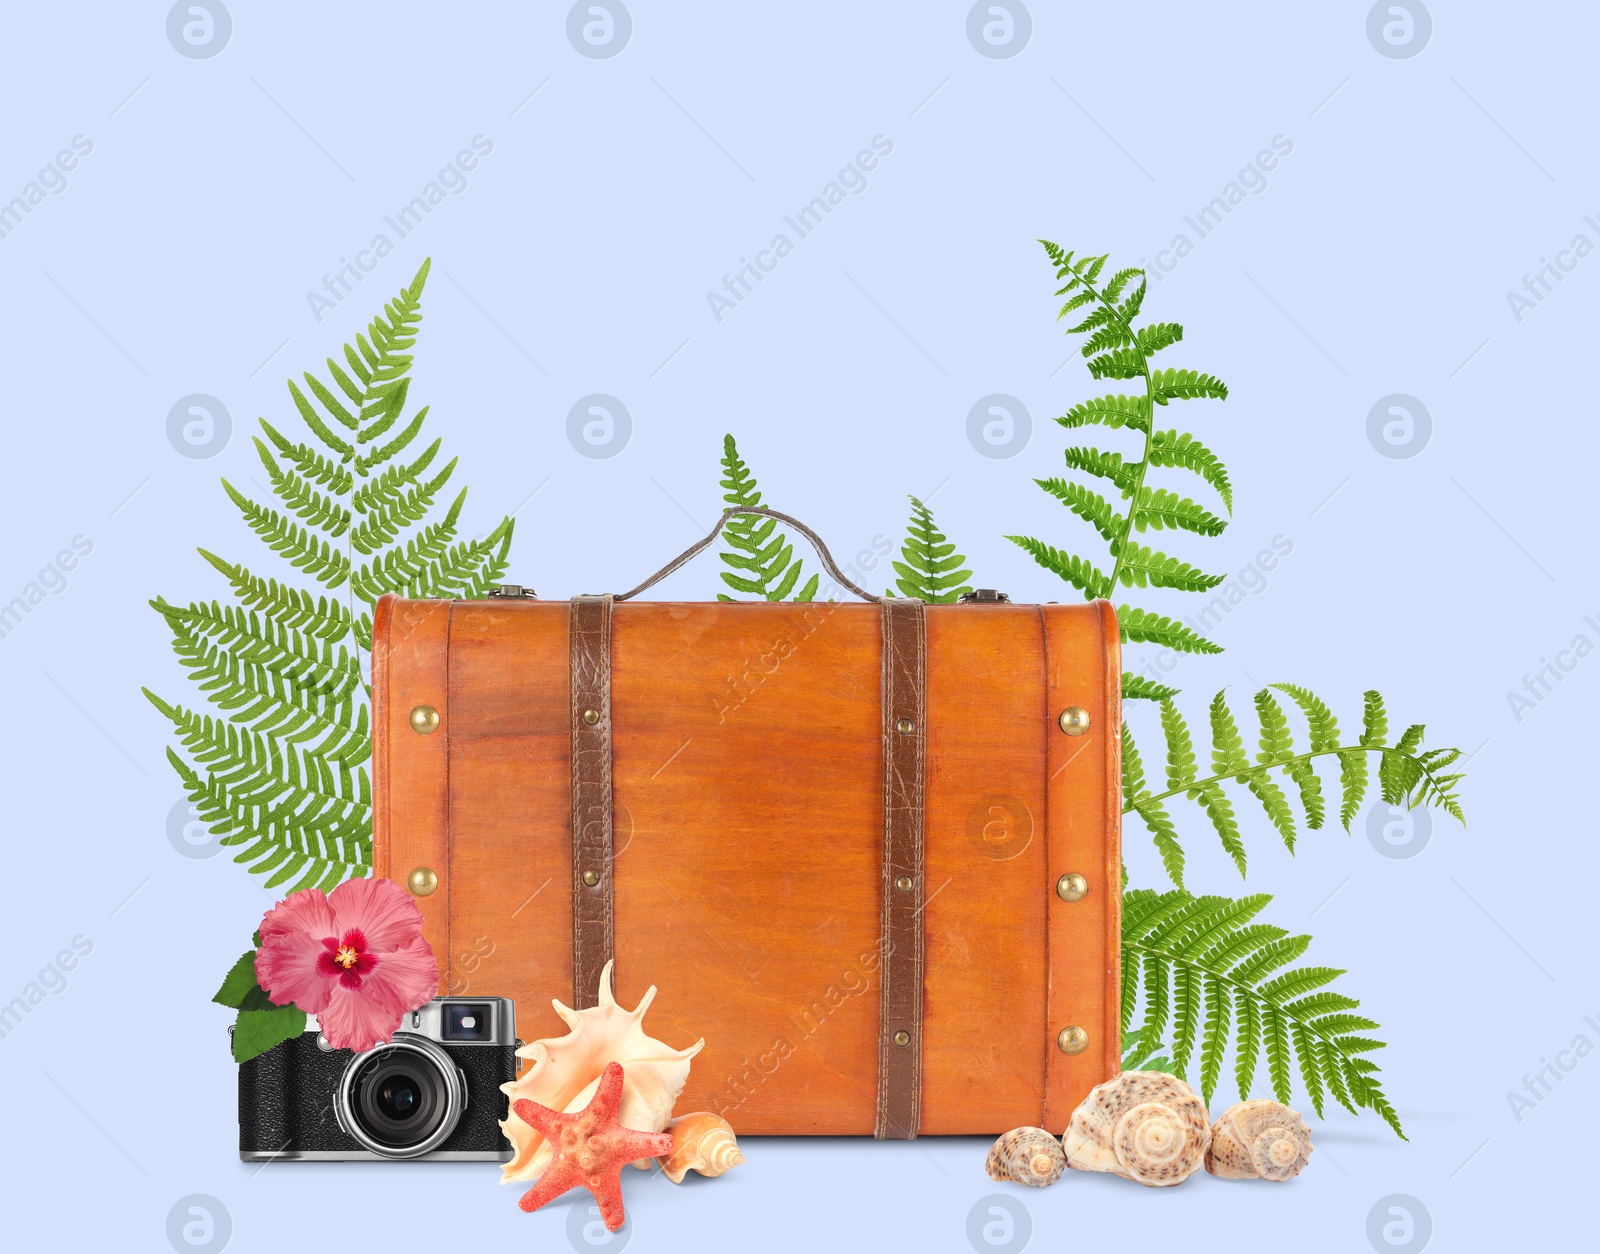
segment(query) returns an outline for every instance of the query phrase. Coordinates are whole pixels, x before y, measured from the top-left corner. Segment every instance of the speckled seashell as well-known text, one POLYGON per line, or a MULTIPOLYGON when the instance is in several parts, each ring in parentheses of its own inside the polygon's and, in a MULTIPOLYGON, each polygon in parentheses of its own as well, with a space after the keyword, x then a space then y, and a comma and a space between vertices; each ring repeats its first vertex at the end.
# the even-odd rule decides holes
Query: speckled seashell
POLYGON ((1201 1168, 1211 1140, 1210 1118, 1204 1104, 1182 1080, 1162 1072, 1126 1071, 1094 1088, 1073 1115, 1062 1141, 1068 1166, 1078 1170, 1109 1172, 1149 1186, 1177 1185, 1201 1168))
MULTIPOLYGON (((525 1098, 557 1111, 574 1112, 583 1109, 594 1095, 606 1066, 615 1060, 625 1068, 619 1118, 622 1126, 644 1132, 663 1132, 668 1126, 673 1104, 689 1078, 690 1060, 703 1048, 704 1040, 678 1051, 645 1034, 641 1022, 657 991, 653 984, 631 1012, 617 1005, 612 989, 612 964, 608 962, 600 977, 597 1006, 575 1011, 556 1000, 551 1004, 570 1029, 567 1036, 535 1041, 515 1051, 526 1062, 520 1078, 500 1086, 512 1102, 525 1098)), ((502 1182, 537 1180, 553 1156, 544 1136, 513 1114, 499 1125, 514 1149, 513 1158, 503 1166, 502 1182)), ((647 1157, 635 1165, 649 1168, 653 1161, 647 1157)))
POLYGON ((731 1127, 724 1119, 710 1112, 696 1112, 673 1119, 667 1129, 673 1139, 672 1152, 657 1159, 668 1179, 680 1185, 690 1169, 709 1178, 719 1176, 745 1161, 731 1127))
POLYGON ((984 1167, 990 1178, 998 1182, 1011 1182, 1033 1187, 1046 1187, 1060 1178, 1066 1167, 1066 1158, 1060 1142, 1045 1129, 1025 1125, 1001 1135, 991 1148, 984 1167))
POLYGON ((1239 1103, 1228 1109, 1213 1125, 1211 1144, 1205 1155, 1205 1169, 1213 1174, 1225 1179, 1261 1179, 1280 1182, 1293 1178, 1305 1167, 1312 1149, 1309 1130, 1300 1114, 1271 1099, 1256 1099, 1239 1103))

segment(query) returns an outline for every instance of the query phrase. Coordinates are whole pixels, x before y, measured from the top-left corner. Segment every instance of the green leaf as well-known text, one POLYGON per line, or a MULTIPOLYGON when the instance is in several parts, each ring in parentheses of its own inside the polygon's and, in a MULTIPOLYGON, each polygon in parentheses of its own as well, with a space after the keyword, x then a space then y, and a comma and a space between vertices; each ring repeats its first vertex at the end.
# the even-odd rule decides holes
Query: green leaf
POLYGON ((899 578, 895 581, 901 596, 920 599, 931 604, 955 603, 962 594, 972 590, 966 582, 973 572, 962 568, 966 559, 955 552, 956 548, 935 525, 931 510, 912 495, 912 515, 901 551, 902 560, 891 562, 899 578))
POLYGON ((1095 599, 1107 595, 1111 589, 1109 578, 1090 563, 1029 537, 1012 535, 1004 537, 1029 553, 1039 565, 1053 572, 1084 594, 1086 599, 1095 599))
POLYGON ((1198 804, 1211 822, 1224 848, 1236 866, 1242 878, 1246 875, 1247 857, 1232 805, 1221 785, 1213 782, 1191 790, 1187 795, 1198 804))
POLYGON ((1180 652, 1203 654, 1219 654, 1223 649, 1187 627, 1171 619, 1137 607, 1124 605, 1117 608, 1117 617, 1123 642, 1152 643, 1180 652))
POLYGON ((1136 530, 1171 528, 1211 536, 1220 535, 1227 525, 1226 521, 1211 514, 1193 501, 1163 489, 1153 489, 1147 486, 1141 489, 1139 506, 1134 515, 1136 530))
MULTIPOLYGON (((1089 447, 1071 446, 1064 450, 1064 460, 1069 468, 1108 480, 1124 494, 1131 491, 1138 478, 1139 468, 1137 464, 1126 463, 1120 453, 1108 453, 1089 447)), ((1054 482, 1047 479, 1044 483, 1054 482)))
POLYGON ((1166 369, 1151 372, 1151 398, 1158 404, 1164 404, 1173 399, 1190 399, 1203 398, 1226 399, 1228 392, 1227 386, 1213 376, 1186 369, 1166 369))
POLYGON ((232 1051, 235 1062, 243 1063, 304 1032, 306 1028, 307 1017, 304 1011, 293 1005, 269 1008, 244 1010, 239 1013, 232 1035, 232 1051))
POLYGON ((1124 724, 1122 734, 1123 780, 1125 808, 1138 814, 1147 826, 1169 876, 1180 887, 1183 882, 1184 856, 1175 828, 1164 806, 1152 796, 1146 785, 1142 762, 1129 728, 1124 724))
POLYGON ((257 987, 255 968, 256 951, 252 949, 241 956, 229 971, 212 1000, 221 1005, 236 1009, 242 1006, 248 994, 257 987))
POLYGON ((1227 1048, 1234 1047, 1236 1085, 1241 1100, 1255 1092, 1259 1059, 1266 1056, 1269 1090, 1282 1102, 1291 1103, 1296 1076, 1312 1105, 1319 1112, 1328 1093, 1353 1110, 1374 1111, 1404 1138, 1399 1120, 1382 1091, 1376 1065, 1367 1056, 1384 1046, 1363 1034, 1377 1025, 1353 1012, 1359 1001, 1325 987, 1344 973, 1329 967, 1290 967, 1305 951, 1311 940, 1253 920, 1272 901, 1266 894, 1237 899, 1135 889, 1124 893, 1122 939, 1124 1066, 1144 1066, 1170 1041, 1172 1070, 1181 1076, 1198 1056, 1200 1089, 1208 1105, 1215 1094, 1227 1048))
MULTIPOLYGON (((1063 450, 1068 470, 1108 481, 1128 507, 1123 514, 1104 496, 1070 477, 1037 478, 1036 483, 1094 528, 1112 558, 1109 575, 1089 559, 1033 538, 1009 537, 1092 600, 1118 586, 1203 591, 1219 585, 1225 576, 1206 574, 1186 562, 1134 542, 1131 534, 1167 528, 1216 537, 1227 522, 1186 496, 1146 480, 1151 468, 1180 468, 1200 475, 1218 491, 1231 514, 1231 484, 1219 458, 1187 433, 1174 430, 1152 433, 1151 406, 1182 398, 1227 396, 1227 388, 1212 376, 1185 369, 1150 370, 1149 358, 1184 337, 1181 325, 1166 322, 1134 327, 1147 290, 1142 270, 1130 267, 1116 271, 1101 290, 1095 287, 1106 257, 1084 259, 1046 242, 1045 250, 1064 285, 1055 294, 1069 297, 1058 315, 1081 314, 1067 334, 1085 336, 1080 348, 1092 377, 1142 380, 1144 395, 1112 394, 1074 406, 1057 421, 1068 430, 1093 425, 1131 430, 1142 437, 1142 449, 1135 455, 1078 445, 1063 450)), ((1177 648, 1198 645, 1200 636, 1166 618, 1174 643, 1158 638, 1151 641, 1177 648)))
MULTIPOLYGON (((224 490, 265 544, 336 595, 316 594, 201 549, 201 555, 227 580, 232 601, 150 602, 172 631, 174 652, 218 716, 146 695, 173 726, 180 747, 167 755, 200 819, 269 888, 328 888, 371 867, 370 705, 362 663, 371 646, 371 605, 386 591, 417 597, 479 597, 505 573, 513 524, 505 517, 482 540, 458 541, 461 493, 434 519, 436 501, 456 465, 453 460, 430 478, 425 476, 441 445, 436 439, 408 464, 387 463, 419 437, 428 408, 404 418, 428 262, 417 275, 343 352, 344 365, 327 360, 331 387, 308 372, 287 387, 308 436, 300 441, 263 419, 256 446, 272 493, 271 503, 255 501, 224 481, 224 490), (350 551, 369 560, 352 571, 350 551)), ((234 982, 222 990, 245 1010, 263 1009, 262 995, 234 982)))
POLYGON ((1147 403, 1144 398, 1113 394, 1075 405, 1064 415, 1054 420, 1064 427, 1074 429, 1089 425, 1102 425, 1113 428, 1128 428, 1142 432, 1148 428, 1146 413, 1147 403))
POLYGON ((1192 738, 1186 723, 1172 701, 1168 699, 1160 703, 1161 725, 1167 744, 1167 782, 1169 790, 1179 791, 1195 780, 1198 773, 1198 764, 1195 757, 1192 738))
POLYGON ((1105 540, 1112 541, 1119 535, 1122 518, 1104 498, 1089 488, 1074 482, 1058 478, 1034 480, 1040 487, 1061 501, 1074 513, 1092 525, 1105 540))
POLYGON ((1178 690, 1152 680, 1125 671, 1122 677, 1121 694, 1124 701, 1142 699, 1161 701, 1178 695, 1178 690))
MULTIPOLYGON (((1252 763, 1224 692, 1217 692, 1210 705, 1210 773, 1202 777, 1198 752, 1188 725, 1170 694, 1161 698, 1160 719, 1167 760, 1167 787, 1160 793, 1146 785, 1136 751, 1124 760, 1124 811, 1142 816, 1156 838, 1165 863, 1182 871, 1183 857, 1178 829, 1164 803, 1177 794, 1196 804, 1209 821, 1242 876, 1246 870, 1246 852, 1233 806, 1223 784, 1243 784, 1292 852, 1298 837, 1297 818, 1288 795, 1271 776, 1279 770, 1295 784, 1308 830, 1319 830, 1325 822, 1326 804, 1314 761, 1322 756, 1338 759, 1341 773, 1341 818, 1347 827, 1364 801, 1369 775, 1365 759, 1370 753, 1380 756, 1380 791, 1392 804, 1425 805, 1442 809, 1461 820, 1457 788, 1462 775, 1445 771, 1460 757, 1456 749, 1424 749, 1422 725, 1411 727, 1396 746, 1341 744, 1337 719, 1322 698, 1300 685, 1276 684, 1272 689, 1288 694, 1308 719, 1311 747, 1297 754, 1285 709, 1266 688, 1253 697, 1259 721, 1259 749, 1252 763)), ((1382 705, 1376 693, 1366 694, 1368 713, 1382 705)), ((1132 748, 1132 735, 1126 735, 1125 754, 1132 748)))
POLYGON ((1183 329, 1180 325, 1172 323, 1156 323, 1139 329, 1137 333, 1137 343, 1145 358, 1183 339, 1183 329))
MULTIPOLYGON (((755 515, 742 515, 731 518, 721 532, 727 549, 720 554, 721 560, 733 569, 750 572, 744 575, 721 572, 722 581, 730 588, 772 602, 788 600, 800 577, 802 564, 774 519, 755 515)), ((754 477, 739 454, 733 435, 725 435, 722 461, 724 500, 730 506, 759 507, 763 502, 754 477)), ((818 582, 814 576, 807 587, 813 596, 818 582)), ((794 600, 810 600, 804 591, 794 600)))
POLYGON ((1122 584, 1130 586, 1149 586, 1170 588, 1187 591, 1204 591, 1219 585, 1227 577, 1223 575, 1208 575, 1173 557, 1128 540, 1118 550, 1122 584))
POLYGON ((1385 744, 1387 739, 1387 721, 1382 696, 1375 690, 1368 690, 1364 695, 1363 732, 1360 741, 1361 745, 1368 747, 1381 746, 1385 744))
POLYGON ((1232 510, 1232 489, 1227 470, 1218 457, 1190 434, 1172 429, 1155 431, 1151 437, 1148 456, 1150 465, 1156 467, 1186 469, 1198 475, 1214 488, 1222 499, 1230 515, 1232 510))

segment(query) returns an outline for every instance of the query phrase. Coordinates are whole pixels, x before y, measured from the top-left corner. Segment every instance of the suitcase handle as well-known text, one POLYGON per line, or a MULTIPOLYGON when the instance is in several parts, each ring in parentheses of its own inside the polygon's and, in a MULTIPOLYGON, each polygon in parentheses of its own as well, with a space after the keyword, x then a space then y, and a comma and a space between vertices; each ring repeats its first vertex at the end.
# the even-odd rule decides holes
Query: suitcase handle
POLYGON ((780 521, 792 527, 812 543, 826 571, 840 585, 869 602, 880 603, 883 599, 864 590, 847 578, 837 567, 826 545, 816 533, 792 516, 764 507, 736 507, 725 510, 709 534, 631 590, 613 597, 614 602, 625 601, 644 591, 684 565, 712 543, 730 518, 741 515, 753 515, 767 517, 780 521))

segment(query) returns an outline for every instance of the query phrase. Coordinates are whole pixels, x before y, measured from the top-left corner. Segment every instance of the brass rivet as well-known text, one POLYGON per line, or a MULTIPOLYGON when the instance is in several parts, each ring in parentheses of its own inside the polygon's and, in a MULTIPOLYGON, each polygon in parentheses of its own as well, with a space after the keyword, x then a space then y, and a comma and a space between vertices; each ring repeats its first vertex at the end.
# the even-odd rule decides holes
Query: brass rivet
POLYGON ((438 877, 434 870, 426 866, 417 866, 410 874, 407 881, 409 890, 418 897, 431 895, 436 889, 438 885, 438 877))
POLYGON ((585 709, 582 714, 582 718, 585 724, 592 726, 598 722, 600 717, 598 711, 594 709, 585 709))
POLYGON ((1058 722, 1062 731, 1071 736, 1083 735, 1090 727, 1090 715, 1084 708, 1072 706, 1064 710, 1059 717, 1058 722))
POLYGON ((895 729, 899 735, 911 735, 915 730, 915 725, 912 720, 905 718, 901 718, 896 722, 895 729))
POLYGON ((911 877, 902 875, 895 880, 895 887, 902 892, 910 892, 913 886, 913 881, 911 877))
POLYGON ((1081 874, 1073 872, 1062 875, 1058 880, 1056 886, 1056 891, 1059 897, 1068 902, 1077 902, 1087 895, 1089 888, 1086 878, 1081 874))
POLYGON ((904 1047, 910 1044, 910 1034, 903 1030, 896 1032, 893 1038, 894 1042, 897 1046, 904 1047))
POLYGON ((1079 1026, 1070 1026, 1063 1029, 1059 1034, 1057 1040, 1058 1047, 1065 1053, 1069 1055, 1075 1055, 1083 1053, 1088 1047, 1088 1033, 1079 1026))
POLYGON ((599 883, 600 877, 597 872, 591 870, 587 870, 582 873, 582 880, 586 886, 593 887, 599 883))
POLYGON ((431 734, 439 727, 440 717, 435 707, 424 704, 414 707, 409 714, 409 725, 414 732, 423 735, 431 734))

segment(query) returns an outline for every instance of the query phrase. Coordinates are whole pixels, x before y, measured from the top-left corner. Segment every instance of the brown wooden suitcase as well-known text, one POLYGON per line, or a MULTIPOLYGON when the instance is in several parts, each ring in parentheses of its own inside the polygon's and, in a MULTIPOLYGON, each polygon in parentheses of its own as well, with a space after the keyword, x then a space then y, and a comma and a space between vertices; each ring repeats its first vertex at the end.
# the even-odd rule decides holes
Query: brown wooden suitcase
MULTIPOLYGON (((863 602, 633 602, 631 593, 548 602, 508 587, 483 600, 378 602, 373 641, 375 869, 417 892, 446 993, 513 997, 524 1039, 565 1033, 549 1002, 595 1005, 601 967, 613 956, 616 997, 627 1006, 658 985, 646 1029, 674 1048, 706 1038, 676 1109, 720 1111, 740 1134, 986 1134, 1029 1123, 1059 1130, 1091 1087, 1115 1074, 1119 1063, 1120 649, 1109 604, 1019 605, 999 599, 944 605, 870 597, 838 572, 819 540, 794 519, 766 512, 813 539, 831 576, 863 602)), ((710 543, 714 533, 660 573, 667 574, 710 543)))

